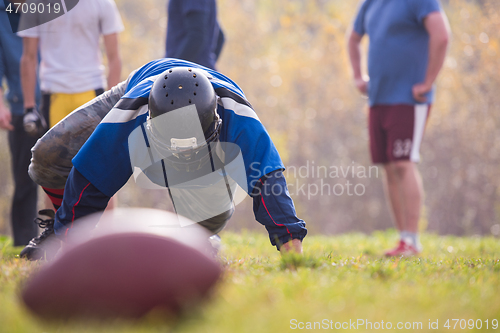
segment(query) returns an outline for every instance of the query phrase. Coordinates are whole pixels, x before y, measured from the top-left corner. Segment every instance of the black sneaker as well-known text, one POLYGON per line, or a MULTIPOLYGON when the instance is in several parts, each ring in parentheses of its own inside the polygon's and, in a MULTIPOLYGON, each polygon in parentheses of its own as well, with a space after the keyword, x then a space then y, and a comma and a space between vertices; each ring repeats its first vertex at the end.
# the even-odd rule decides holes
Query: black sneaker
POLYGON ((54 235, 54 222, 55 212, 51 209, 39 210, 38 214, 42 216, 47 216, 49 219, 42 219, 38 216, 34 221, 38 226, 45 230, 38 236, 33 238, 25 248, 21 251, 20 256, 21 258, 25 258, 29 260, 38 260, 46 258, 47 245, 48 245, 46 241, 42 246, 42 243, 48 239, 52 235, 54 235))

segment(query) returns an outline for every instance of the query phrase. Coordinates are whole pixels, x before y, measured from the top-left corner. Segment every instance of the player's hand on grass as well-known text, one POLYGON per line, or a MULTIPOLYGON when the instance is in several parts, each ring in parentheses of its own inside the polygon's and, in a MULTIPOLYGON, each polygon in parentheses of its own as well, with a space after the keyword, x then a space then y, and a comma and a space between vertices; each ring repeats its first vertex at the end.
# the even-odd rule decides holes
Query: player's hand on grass
POLYGON ((11 123, 11 114, 8 108, 4 105, 2 101, 0 101, 0 128, 5 129, 10 131, 14 130, 14 128, 11 123))
POLYGON ((301 240, 297 239, 293 239, 284 244, 280 247, 280 251, 282 254, 287 253, 295 253, 302 254, 303 252, 302 244, 301 240))
POLYGON ((412 87, 413 98, 419 102, 423 103, 427 102, 427 99, 425 95, 426 94, 431 91, 432 87, 432 84, 425 83, 421 83, 417 84, 412 87))
POLYGON ((359 78, 355 78, 355 84, 356 88, 360 91, 361 94, 366 95, 368 94, 368 85, 369 79, 365 77, 361 77, 359 78))

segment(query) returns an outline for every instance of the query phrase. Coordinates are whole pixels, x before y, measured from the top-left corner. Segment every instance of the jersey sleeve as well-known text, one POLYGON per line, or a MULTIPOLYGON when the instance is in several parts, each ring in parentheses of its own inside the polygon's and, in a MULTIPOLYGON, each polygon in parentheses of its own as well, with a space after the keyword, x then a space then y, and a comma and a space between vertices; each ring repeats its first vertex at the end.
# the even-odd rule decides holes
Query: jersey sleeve
POLYGON ((307 230, 305 226, 305 222, 297 217, 293 201, 289 194, 285 178, 281 171, 274 171, 260 179, 253 192, 253 208, 256 220, 267 228, 271 244, 278 248, 292 239, 297 239, 301 240, 307 235, 307 230))
POLYGON ((115 2, 112 0, 102 0, 102 8, 100 11, 101 18, 100 22, 101 26, 101 32, 103 35, 107 35, 120 32, 124 30, 123 23, 119 12, 115 2))
POLYGON ((368 0, 364 0, 360 3, 359 7, 358 12, 355 18, 353 26, 353 30, 357 33, 362 36, 366 33, 365 28, 365 15, 366 9, 368 5, 368 0))
POLYGON ((74 168, 73 168, 70 173, 65 187, 64 196, 61 206, 56 212, 54 228, 56 235, 61 236, 65 236, 73 226, 73 222, 78 219, 93 213, 104 211, 110 199, 110 197, 101 192, 90 182, 74 168))
POLYGON ((437 12, 441 11, 441 9, 440 4, 438 0, 408 0, 411 8, 417 20, 420 24, 422 24, 424 19, 431 13, 433 12, 437 12))

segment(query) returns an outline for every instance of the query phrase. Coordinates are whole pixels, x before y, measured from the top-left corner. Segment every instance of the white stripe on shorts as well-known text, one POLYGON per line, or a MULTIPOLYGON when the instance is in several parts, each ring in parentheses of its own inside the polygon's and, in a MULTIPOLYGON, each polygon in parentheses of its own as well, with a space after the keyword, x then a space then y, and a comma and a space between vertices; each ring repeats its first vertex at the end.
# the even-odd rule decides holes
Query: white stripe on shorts
POLYGON ((422 142, 425 125, 429 108, 429 104, 416 104, 414 110, 414 126, 413 133, 412 146, 410 156, 410 160, 413 162, 420 162, 420 153, 419 153, 421 142, 422 142))

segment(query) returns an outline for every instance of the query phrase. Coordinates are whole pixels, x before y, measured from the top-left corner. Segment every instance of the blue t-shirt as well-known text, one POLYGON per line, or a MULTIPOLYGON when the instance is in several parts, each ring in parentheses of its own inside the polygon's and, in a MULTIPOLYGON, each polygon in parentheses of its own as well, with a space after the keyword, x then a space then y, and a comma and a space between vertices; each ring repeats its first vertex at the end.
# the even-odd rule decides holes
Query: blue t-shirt
MULTIPOLYGON (((361 5, 354 23, 354 31, 361 35, 368 34, 370 41, 368 56, 368 69, 370 80, 368 91, 370 105, 390 104, 415 104, 419 103, 413 98, 412 91, 413 85, 424 81, 428 64, 429 36, 422 21, 431 13, 441 10, 438 0, 365 0, 361 5)), ((434 96, 434 89, 426 95, 428 102, 432 103, 434 96)))
POLYGON ((215 0, 169 0, 168 7, 168 22, 166 44, 166 57, 186 60, 197 63, 208 68, 215 69, 216 56, 215 51, 220 29, 216 19, 216 4, 215 0), (202 14, 206 22, 193 21, 187 21, 186 16, 196 12, 202 14), (189 40, 189 34, 190 30, 196 30, 195 40, 189 40), (189 42, 202 43, 201 49, 188 45, 189 42))

